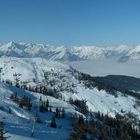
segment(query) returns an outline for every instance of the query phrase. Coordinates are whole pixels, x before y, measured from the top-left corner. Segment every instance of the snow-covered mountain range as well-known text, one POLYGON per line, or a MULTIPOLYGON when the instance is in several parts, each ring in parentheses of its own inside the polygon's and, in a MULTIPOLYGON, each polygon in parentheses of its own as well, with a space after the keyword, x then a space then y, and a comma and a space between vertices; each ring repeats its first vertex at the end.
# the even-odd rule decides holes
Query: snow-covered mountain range
POLYGON ((26 43, 20 43, 11 42, 4 44, 0 45, 0 56, 4 56, 21 57, 25 57, 23 58, 30 57, 40 57, 45 58, 51 60, 71 61, 80 60, 88 60, 107 59, 114 59, 120 62, 124 62, 130 60, 140 61, 140 46, 133 47, 129 47, 125 45, 123 45, 116 47, 107 47, 105 48, 93 46, 82 46, 78 47, 72 46, 74 47, 68 47, 64 46, 56 47, 49 45, 40 44, 26 43))

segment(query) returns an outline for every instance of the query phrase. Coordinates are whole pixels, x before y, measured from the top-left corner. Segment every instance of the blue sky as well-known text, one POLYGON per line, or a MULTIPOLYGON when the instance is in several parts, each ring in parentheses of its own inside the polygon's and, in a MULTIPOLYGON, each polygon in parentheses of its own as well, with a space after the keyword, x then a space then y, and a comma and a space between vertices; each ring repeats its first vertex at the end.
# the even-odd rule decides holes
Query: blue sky
POLYGON ((140 0, 0 0, 0 42, 4 43, 13 40, 13 41, 42 43, 46 43, 54 45, 79 45, 86 45, 109 46, 114 46, 118 45, 123 44, 133 45, 140 44, 140 0))

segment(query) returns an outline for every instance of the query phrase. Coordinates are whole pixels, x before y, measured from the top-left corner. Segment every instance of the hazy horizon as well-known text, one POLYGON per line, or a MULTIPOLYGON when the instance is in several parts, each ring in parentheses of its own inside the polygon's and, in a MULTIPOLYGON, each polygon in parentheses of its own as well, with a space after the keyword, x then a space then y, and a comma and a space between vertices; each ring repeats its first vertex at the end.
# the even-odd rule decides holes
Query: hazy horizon
POLYGON ((8 40, 10 41, 2 41, 0 42, 0 46, 10 43, 14 42, 12 43, 23 44, 30 44, 45 45, 49 45, 55 47, 91 47, 104 48, 108 48, 123 47, 135 47, 140 46, 140 44, 131 45, 127 44, 113 45, 108 46, 110 45, 103 46, 103 45, 88 44, 74 45, 60 44, 59 45, 48 43, 50 42, 43 42, 45 43, 41 42, 32 42, 24 41, 26 42, 20 41, 16 41, 10 40, 12 41, 8 40))

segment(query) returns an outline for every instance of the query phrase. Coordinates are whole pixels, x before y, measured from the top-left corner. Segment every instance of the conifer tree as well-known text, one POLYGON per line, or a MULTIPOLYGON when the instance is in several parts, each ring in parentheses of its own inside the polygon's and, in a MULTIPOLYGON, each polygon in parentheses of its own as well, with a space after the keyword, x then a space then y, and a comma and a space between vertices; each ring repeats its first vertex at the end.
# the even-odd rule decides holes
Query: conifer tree
POLYGON ((5 134, 7 133, 4 129, 4 124, 1 120, 0 125, 0 140, 6 140, 10 137, 6 137, 5 134))
POLYGON ((50 126, 54 128, 58 127, 57 126, 56 121, 54 116, 51 121, 51 122, 50 126))
POLYGON ((66 109, 62 108, 62 118, 66 117, 65 116, 65 110, 66 109))

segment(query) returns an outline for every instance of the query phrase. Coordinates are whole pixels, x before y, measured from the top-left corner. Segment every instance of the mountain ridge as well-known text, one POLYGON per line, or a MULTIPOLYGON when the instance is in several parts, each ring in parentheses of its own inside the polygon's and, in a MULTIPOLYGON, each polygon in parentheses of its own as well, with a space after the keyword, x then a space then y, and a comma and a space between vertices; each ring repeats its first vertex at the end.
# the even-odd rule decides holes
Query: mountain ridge
POLYGON ((125 62, 130 60, 139 61, 140 59, 139 55, 140 53, 140 46, 130 47, 126 45, 122 45, 117 47, 105 47, 87 46, 69 46, 71 47, 61 46, 55 47, 55 46, 43 44, 27 43, 20 43, 12 42, 11 40, 11 42, 4 44, 0 45, 0 56, 22 57, 26 58, 28 57, 32 58, 33 57, 40 57, 51 60, 64 61, 78 61, 89 60, 108 59, 114 59, 117 61, 121 62, 125 62))

